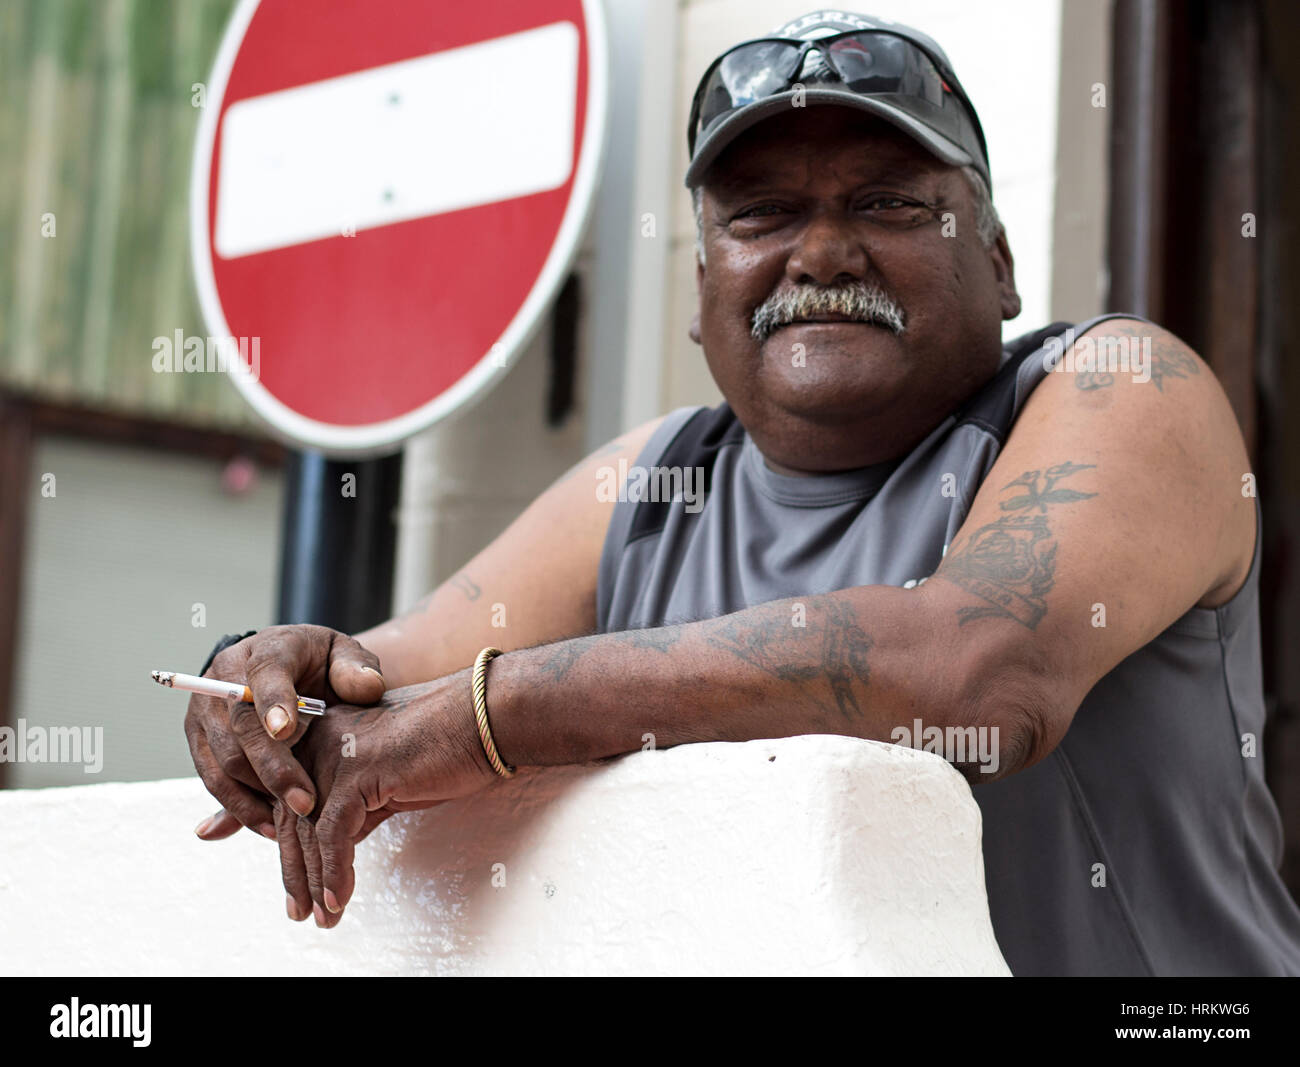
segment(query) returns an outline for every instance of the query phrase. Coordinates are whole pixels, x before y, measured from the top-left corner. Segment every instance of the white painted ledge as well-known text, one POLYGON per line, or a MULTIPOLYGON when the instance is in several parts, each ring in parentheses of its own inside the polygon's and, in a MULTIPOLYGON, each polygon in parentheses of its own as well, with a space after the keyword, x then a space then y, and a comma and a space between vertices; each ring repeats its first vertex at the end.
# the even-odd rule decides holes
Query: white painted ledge
POLYGON ((606 764, 525 771, 488 793, 390 819, 357 848, 357 891, 340 925, 329 932, 287 920, 275 844, 245 831, 224 842, 200 842, 191 828, 216 807, 197 779, 0 792, 0 973, 7 975, 413 975, 440 974, 610 975, 641 974, 1008 975, 991 927, 984 886, 980 814, 964 779, 937 755, 831 735, 735 744, 709 743, 634 754, 606 764), (505 885, 493 886, 493 865, 504 864, 505 885))

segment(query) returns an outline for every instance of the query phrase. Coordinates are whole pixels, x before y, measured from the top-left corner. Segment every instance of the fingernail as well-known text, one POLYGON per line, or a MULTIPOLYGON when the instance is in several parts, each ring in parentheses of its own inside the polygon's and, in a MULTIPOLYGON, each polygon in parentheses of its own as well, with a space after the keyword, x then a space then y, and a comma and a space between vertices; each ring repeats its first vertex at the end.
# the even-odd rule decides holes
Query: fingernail
POLYGON ((338 904, 337 899, 330 889, 325 889, 323 893, 326 908, 332 913, 336 914, 342 911, 342 906, 338 904))
POLYGON ((312 811, 315 802, 311 794, 300 788, 294 787, 287 791, 285 798, 292 810, 300 816, 306 816, 312 811))
POLYGON ((286 895, 286 910, 289 918, 296 922, 301 921, 306 917, 299 910, 296 901, 291 895, 286 895))
POLYGON ((272 737, 277 737, 289 723, 288 713, 281 705, 275 705, 269 711, 266 718, 267 728, 272 737))
POLYGON ((325 927, 326 923, 326 917, 324 912, 319 903, 313 902, 313 911, 316 923, 318 927, 325 927))
POLYGON ((216 816, 210 816, 199 823, 195 830, 196 835, 201 837, 208 832, 215 817, 216 816))
POLYGON ((373 674, 380 679, 381 683, 386 684, 381 673, 373 668, 367 667, 361 668, 365 671, 373 674))
POLYGON ((273 824, 269 823, 264 823, 259 828, 259 832, 265 837, 272 840, 277 840, 277 833, 273 824))

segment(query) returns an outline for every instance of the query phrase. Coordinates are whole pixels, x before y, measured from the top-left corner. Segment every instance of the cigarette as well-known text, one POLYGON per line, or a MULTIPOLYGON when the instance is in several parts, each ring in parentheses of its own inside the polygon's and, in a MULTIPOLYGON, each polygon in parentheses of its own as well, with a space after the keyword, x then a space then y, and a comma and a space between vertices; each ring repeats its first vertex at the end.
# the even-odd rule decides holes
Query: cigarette
MULTIPOLYGON (((254 697, 249 687, 244 684, 194 676, 182 673, 155 670, 150 673, 154 681, 166 687, 219 697, 233 697, 241 702, 254 703, 254 697)), ((298 713, 314 716, 324 715, 325 703, 319 699, 302 697, 295 694, 298 713)))

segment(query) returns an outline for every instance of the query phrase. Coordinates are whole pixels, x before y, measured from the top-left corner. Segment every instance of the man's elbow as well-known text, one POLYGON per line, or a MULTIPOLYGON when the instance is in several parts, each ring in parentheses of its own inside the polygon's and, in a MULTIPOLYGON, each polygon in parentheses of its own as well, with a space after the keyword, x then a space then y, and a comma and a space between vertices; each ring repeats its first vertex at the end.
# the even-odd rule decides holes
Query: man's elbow
POLYGON ((975 759, 970 759, 969 742, 965 760, 952 760, 971 785, 992 783, 1031 766, 1048 756, 1065 735, 1075 710, 1047 671, 1022 662, 991 661, 988 657, 975 657, 958 681, 958 694, 949 713, 965 731, 965 737, 976 739, 975 759))

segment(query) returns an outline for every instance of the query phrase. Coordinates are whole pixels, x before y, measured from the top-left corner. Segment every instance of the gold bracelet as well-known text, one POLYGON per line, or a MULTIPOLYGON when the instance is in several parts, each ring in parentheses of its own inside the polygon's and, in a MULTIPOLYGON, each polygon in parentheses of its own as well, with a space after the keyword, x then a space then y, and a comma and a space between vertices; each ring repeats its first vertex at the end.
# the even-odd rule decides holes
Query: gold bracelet
POLYGON ((489 660, 502 653, 500 649, 486 646, 478 655, 474 665, 472 679, 472 695, 476 720, 481 742, 489 763, 497 774, 507 779, 515 774, 515 768, 509 766, 501 760, 492 737, 487 717, 486 696, 486 667, 489 660))

